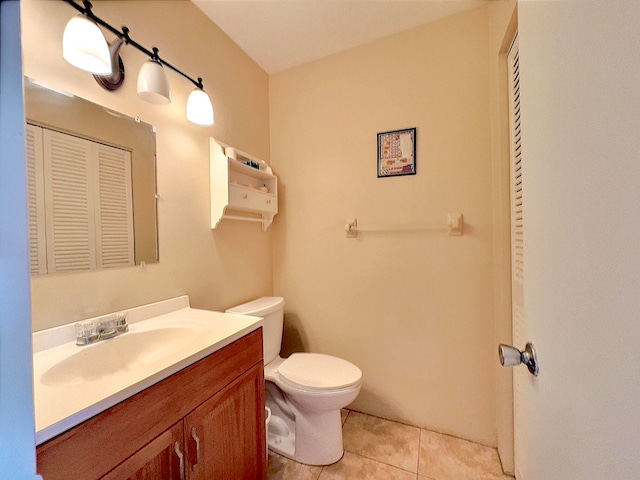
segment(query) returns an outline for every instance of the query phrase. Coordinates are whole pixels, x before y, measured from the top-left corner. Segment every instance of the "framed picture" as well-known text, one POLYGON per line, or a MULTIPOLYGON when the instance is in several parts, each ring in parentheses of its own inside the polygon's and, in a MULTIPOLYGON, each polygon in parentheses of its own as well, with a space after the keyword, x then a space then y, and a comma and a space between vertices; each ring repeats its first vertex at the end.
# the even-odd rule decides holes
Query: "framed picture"
POLYGON ((408 129, 377 133, 377 139, 378 143, 377 150, 377 177, 387 177, 416 174, 416 128, 410 128, 408 129))

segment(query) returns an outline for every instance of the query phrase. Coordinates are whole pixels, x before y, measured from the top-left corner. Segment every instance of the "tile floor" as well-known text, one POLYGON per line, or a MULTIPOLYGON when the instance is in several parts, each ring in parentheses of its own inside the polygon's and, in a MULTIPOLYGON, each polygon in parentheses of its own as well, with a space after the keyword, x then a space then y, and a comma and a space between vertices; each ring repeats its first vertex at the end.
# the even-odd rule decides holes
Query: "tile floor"
POLYGON ((339 462, 325 467, 303 465, 269 452, 268 480, 513 480, 513 477, 503 476, 497 450, 467 441, 352 411, 343 410, 343 437, 345 454, 339 462))

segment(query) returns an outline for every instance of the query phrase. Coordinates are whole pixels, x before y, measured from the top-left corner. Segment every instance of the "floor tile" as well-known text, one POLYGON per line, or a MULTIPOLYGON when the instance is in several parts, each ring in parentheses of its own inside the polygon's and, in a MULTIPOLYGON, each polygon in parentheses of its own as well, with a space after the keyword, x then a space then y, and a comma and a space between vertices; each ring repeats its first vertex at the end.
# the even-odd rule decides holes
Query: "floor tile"
POLYGON ((504 477, 498 455, 495 449, 457 438, 421 429, 419 463, 418 476, 438 480, 501 480, 508 477, 504 477))
POLYGON ((379 462, 346 451, 344 456, 338 463, 324 467, 318 480, 416 480, 416 474, 379 462))
POLYGON ((410 472, 417 473, 420 436, 420 429, 352 411, 351 410, 343 427, 343 438, 345 450, 410 472))
POLYGON ((322 470, 322 467, 305 465, 296 462, 269 451, 269 459, 267 473, 267 478, 270 480, 317 480, 322 470))

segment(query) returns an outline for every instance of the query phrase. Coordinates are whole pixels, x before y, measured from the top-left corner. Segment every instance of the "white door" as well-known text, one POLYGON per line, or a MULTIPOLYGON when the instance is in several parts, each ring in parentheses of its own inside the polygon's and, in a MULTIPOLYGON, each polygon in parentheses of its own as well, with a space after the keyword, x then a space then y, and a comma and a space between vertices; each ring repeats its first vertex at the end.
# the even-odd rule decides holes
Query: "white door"
MULTIPOLYGON (((516 35, 508 52, 508 78, 510 141, 510 200, 511 222, 511 267, 513 344, 518 348, 523 348, 527 337, 525 317, 524 290, 524 222, 525 198, 524 169, 525 157, 523 153, 522 142, 520 90, 519 43, 516 35)), ((533 381, 528 375, 528 370, 518 367, 514 372, 514 459, 516 476, 521 477, 520 468, 525 446, 524 429, 522 412, 527 410, 526 402, 528 398, 524 393, 527 383, 533 381)))
POLYGON ((535 344, 540 362, 540 375, 535 378, 524 373, 524 367, 516 367, 525 379, 520 395, 526 402, 516 423, 516 436, 523 439, 516 454, 519 480, 625 480, 640 479, 640 36, 638 32, 640 1, 549 1, 519 0, 519 24, 522 144, 525 158, 524 301, 526 307, 525 336, 535 344))

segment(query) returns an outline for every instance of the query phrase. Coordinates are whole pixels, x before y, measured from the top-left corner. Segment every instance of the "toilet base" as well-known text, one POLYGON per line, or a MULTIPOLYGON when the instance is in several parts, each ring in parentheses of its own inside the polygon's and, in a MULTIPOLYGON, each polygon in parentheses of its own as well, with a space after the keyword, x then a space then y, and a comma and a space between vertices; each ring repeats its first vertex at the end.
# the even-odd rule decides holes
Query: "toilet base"
POLYGON ((291 431, 285 421, 281 418, 272 414, 267 441, 267 448, 272 451, 288 458, 293 458, 295 451, 295 432, 291 431))
POLYGON ((311 416, 311 418, 296 416, 294 433, 285 420, 272 413, 269 429, 268 442, 268 448, 276 453, 300 463, 317 466, 333 464, 341 459, 344 454, 342 436, 342 428, 340 411, 321 412, 311 416))

